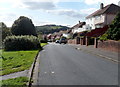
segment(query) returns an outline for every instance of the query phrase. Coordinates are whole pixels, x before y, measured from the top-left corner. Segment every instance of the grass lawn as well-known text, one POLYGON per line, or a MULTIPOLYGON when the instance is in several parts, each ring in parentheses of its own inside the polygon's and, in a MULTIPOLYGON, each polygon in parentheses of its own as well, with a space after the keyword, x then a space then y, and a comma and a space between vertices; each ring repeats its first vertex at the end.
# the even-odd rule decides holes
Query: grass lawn
POLYGON ((49 43, 41 43, 41 45, 42 47, 48 44, 49 43))
POLYGON ((19 78, 14 78, 6 80, 2 80, 1 83, 1 87, 15 87, 20 86, 21 87, 25 86, 23 87, 27 87, 27 85, 26 85, 28 81, 28 77, 17 77, 19 78))
POLYGON ((9 74, 15 72, 22 71, 30 68, 32 63, 33 63, 33 61, 35 57, 38 52, 38 50, 26 51, 3 51, 2 49, 2 55, 0 55, 0 62, 2 62, 2 66, 0 66, 0 75, 4 75, 9 74))

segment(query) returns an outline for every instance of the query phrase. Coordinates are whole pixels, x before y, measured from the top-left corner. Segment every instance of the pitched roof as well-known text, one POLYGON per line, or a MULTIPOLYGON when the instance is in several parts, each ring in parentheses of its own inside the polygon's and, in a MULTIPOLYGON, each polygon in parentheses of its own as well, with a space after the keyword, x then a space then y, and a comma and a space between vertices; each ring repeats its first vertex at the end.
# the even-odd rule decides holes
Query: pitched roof
POLYGON ((109 27, 107 26, 102 27, 104 28, 97 28, 93 30, 90 32, 86 33, 86 36, 91 37, 98 37, 102 35, 107 31, 109 27))
POLYGON ((82 28, 82 26, 86 24, 85 22, 81 22, 77 24, 72 27, 73 28, 82 28))
POLYGON ((107 14, 117 14, 120 10, 120 6, 114 4, 110 4, 104 7, 102 8, 104 9, 100 9, 91 14, 86 17, 87 18, 88 18, 102 14, 106 13, 107 14))

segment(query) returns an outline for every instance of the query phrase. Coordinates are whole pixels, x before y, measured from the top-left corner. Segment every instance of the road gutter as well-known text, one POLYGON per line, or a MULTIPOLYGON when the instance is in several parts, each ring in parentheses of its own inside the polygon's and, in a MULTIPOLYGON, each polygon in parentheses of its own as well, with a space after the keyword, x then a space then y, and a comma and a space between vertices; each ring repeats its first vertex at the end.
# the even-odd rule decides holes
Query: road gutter
POLYGON ((40 61, 39 60, 40 54, 39 54, 42 49, 43 50, 46 45, 44 46, 43 46, 41 50, 38 51, 37 55, 36 56, 30 69, 28 74, 29 82, 27 83, 28 87, 30 87, 34 85, 37 85, 38 79, 39 70, 38 72, 39 68, 40 61))
POLYGON ((39 50, 35 58, 34 59, 33 63, 32 64, 28 73, 28 84, 27 82, 28 87, 31 87, 32 82, 33 72, 35 67, 36 61, 38 58, 39 52, 42 50, 39 50))
POLYGON ((39 68, 40 62, 40 55, 39 53, 37 60, 36 59, 36 63, 33 73, 33 78, 32 76, 33 83, 30 85, 33 86, 38 84, 38 82, 39 70, 40 70, 39 68))

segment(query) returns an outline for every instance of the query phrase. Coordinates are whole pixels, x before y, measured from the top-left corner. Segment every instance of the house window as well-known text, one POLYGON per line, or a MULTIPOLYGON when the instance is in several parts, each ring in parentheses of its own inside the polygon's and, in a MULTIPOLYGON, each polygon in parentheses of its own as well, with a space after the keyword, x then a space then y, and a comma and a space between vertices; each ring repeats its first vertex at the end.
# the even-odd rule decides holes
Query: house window
POLYGON ((90 31, 92 28, 93 27, 90 27, 90 31))
POLYGON ((96 20, 101 19, 101 16, 95 16, 95 18, 96 20))
POLYGON ((104 26, 100 25, 96 25, 95 28, 102 28, 104 26))

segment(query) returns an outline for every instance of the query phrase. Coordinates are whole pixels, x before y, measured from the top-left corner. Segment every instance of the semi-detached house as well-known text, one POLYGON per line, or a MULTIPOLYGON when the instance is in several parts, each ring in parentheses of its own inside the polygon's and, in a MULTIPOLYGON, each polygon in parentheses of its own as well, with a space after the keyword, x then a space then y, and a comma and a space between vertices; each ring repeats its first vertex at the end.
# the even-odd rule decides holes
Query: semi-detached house
POLYGON ((120 12, 120 6, 114 4, 110 4, 104 7, 103 3, 101 3, 100 8, 100 9, 91 14, 86 17, 86 26, 89 26, 87 28, 90 30, 97 28, 101 28, 107 25, 111 24, 111 23, 115 17, 118 12, 120 12))
POLYGON ((95 39, 94 43, 95 41, 96 43, 96 38, 104 34, 107 30, 108 28, 108 24, 109 26, 114 19, 118 12, 120 12, 120 6, 114 4, 110 4, 104 7, 104 4, 102 3, 101 2, 100 9, 91 14, 86 17, 86 23, 83 27, 82 25, 82 28, 73 28, 72 30, 74 34, 77 30, 77 33, 80 33, 86 31, 88 31, 90 32, 86 32, 88 33, 84 34, 84 37, 80 37, 80 40, 75 40, 81 44, 86 44, 86 45, 90 44, 89 42, 89 38, 92 37, 94 37, 95 39), (92 30, 90 31, 88 30, 92 30))

